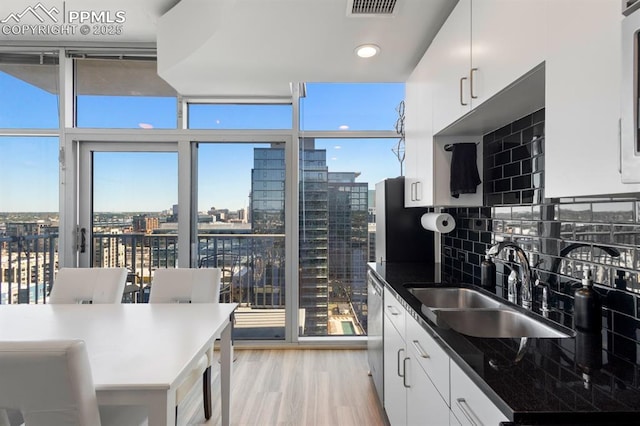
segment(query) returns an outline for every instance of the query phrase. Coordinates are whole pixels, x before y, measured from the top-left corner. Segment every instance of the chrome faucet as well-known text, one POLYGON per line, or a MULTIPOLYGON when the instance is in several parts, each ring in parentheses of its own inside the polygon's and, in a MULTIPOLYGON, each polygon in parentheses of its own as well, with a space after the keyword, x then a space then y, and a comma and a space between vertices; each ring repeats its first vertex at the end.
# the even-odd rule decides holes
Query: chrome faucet
MULTIPOLYGON (((487 251, 487 255, 494 257, 506 248, 514 249, 520 265, 520 281, 522 285, 522 306, 527 309, 532 309, 533 293, 532 288, 533 274, 526 254, 520 246, 513 242, 509 241, 504 241, 494 245, 487 251)), ((514 274, 513 269, 510 277, 510 281, 513 281, 514 274)), ((509 300, 517 303, 517 299, 518 298, 514 297, 515 300, 509 300)), ((515 281, 509 285, 515 285, 515 281)))

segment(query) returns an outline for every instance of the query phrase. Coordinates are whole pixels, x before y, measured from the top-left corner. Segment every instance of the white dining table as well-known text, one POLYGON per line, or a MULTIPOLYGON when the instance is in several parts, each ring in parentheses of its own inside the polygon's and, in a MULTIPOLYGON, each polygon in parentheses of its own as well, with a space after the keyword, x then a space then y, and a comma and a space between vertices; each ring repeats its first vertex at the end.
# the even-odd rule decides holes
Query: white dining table
POLYGON ((232 315, 237 305, 233 303, 209 304, 133 304, 5 305, 0 306, 0 341, 12 341, 62 339, 77 338, 85 341, 99 405, 135 405, 147 407, 150 426, 163 425, 174 426, 176 419, 175 405, 177 388, 185 379, 203 354, 210 350, 216 339, 220 338, 220 377, 221 419, 224 426, 228 425, 230 417, 230 395, 233 349, 231 342, 232 315))

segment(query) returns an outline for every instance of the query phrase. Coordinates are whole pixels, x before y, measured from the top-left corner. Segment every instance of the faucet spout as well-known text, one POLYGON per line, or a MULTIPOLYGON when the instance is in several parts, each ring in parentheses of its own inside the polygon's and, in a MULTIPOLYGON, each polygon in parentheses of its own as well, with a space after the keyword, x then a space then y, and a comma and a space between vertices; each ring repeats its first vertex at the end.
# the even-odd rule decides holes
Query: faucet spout
POLYGON ((532 307, 533 296, 532 287, 532 271, 526 254, 520 246, 513 242, 507 241, 503 241, 492 246, 486 253, 490 256, 495 256, 500 253, 503 249, 508 248, 513 249, 516 254, 520 268, 519 267, 520 275, 520 280, 522 285, 521 289, 522 297, 522 306, 527 309, 531 309, 532 307))

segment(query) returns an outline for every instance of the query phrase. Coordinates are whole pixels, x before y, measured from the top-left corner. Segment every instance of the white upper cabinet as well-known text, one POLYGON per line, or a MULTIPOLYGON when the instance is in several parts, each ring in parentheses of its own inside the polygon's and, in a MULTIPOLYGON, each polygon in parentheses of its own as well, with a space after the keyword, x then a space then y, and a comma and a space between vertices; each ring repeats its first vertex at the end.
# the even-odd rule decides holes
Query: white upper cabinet
POLYGON ((545 60, 546 46, 545 42, 546 26, 545 12, 547 3, 543 0, 473 0, 471 8, 471 49, 470 92, 472 107, 475 108, 520 78, 545 60))
POLYGON ((546 2, 539 0, 460 0, 429 48, 434 75, 433 88, 433 128, 435 135, 504 89, 545 60, 545 18, 546 2))
POLYGON ((423 59, 416 69, 413 78, 406 82, 406 89, 405 103, 408 107, 405 112, 405 207, 414 207, 432 205, 433 199, 433 168, 429 165, 433 164, 432 143, 432 107, 431 88, 428 81, 428 73, 427 60, 423 59))
POLYGON ((577 9, 575 0, 554 0, 548 2, 548 54, 546 63, 545 160, 545 196, 549 198, 640 192, 640 184, 623 184, 619 170, 620 164, 619 128, 620 110, 621 44, 621 3, 609 0, 591 0, 580 4, 577 9))
POLYGON ((433 107, 433 122, 432 127, 435 133, 452 123, 470 111, 472 102, 470 92, 471 48, 471 0, 460 0, 438 33, 427 51, 430 82, 432 87, 433 107))
MULTIPOLYGON (((406 207, 429 206, 477 206, 483 203, 482 185, 479 185, 475 194, 464 194, 457 198, 451 197, 449 189, 451 154, 443 149, 446 144, 461 142, 482 142, 482 131, 492 130, 490 120, 480 120, 478 130, 457 132, 453 123, 462 123, 461 119, 480 106, 492 104, 491 120, 496 121, 496 102, 485 102, 509 88, 519 79, 544 61, 545 51, 544 23, 545 1, 535 0, 460 0, 436 36, 420 62, 406 83, 406 123, 406 170, 405 203, 406 207), (535 22, 535 31, 524 23, 535 22)), ((482 143, 478 147, 478 171, 482 177, 482 143)), ((499 107, 515 112, 523 109, 501 104, 499 107)))

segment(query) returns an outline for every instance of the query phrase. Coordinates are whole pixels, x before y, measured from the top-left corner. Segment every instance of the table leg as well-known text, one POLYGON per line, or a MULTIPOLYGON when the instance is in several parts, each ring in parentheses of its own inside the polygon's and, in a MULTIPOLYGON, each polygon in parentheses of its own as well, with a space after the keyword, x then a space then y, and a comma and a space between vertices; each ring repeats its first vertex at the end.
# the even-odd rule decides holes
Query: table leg
POLYGON ((230 321, 221 334, 220 357, 221 397, 221 414, 222 426, 228 426, 230 423, 230 410, 231 406, 230 395, 231 381, 232 371, 233 347, 231 343, 231 335, 232 325, 230 321))
POLYGON ((176 424, 175 393, 172 398, 165 392, 164 396, 160 395, 148 404, 148 425, 160 425, 175 426, 176 424))

